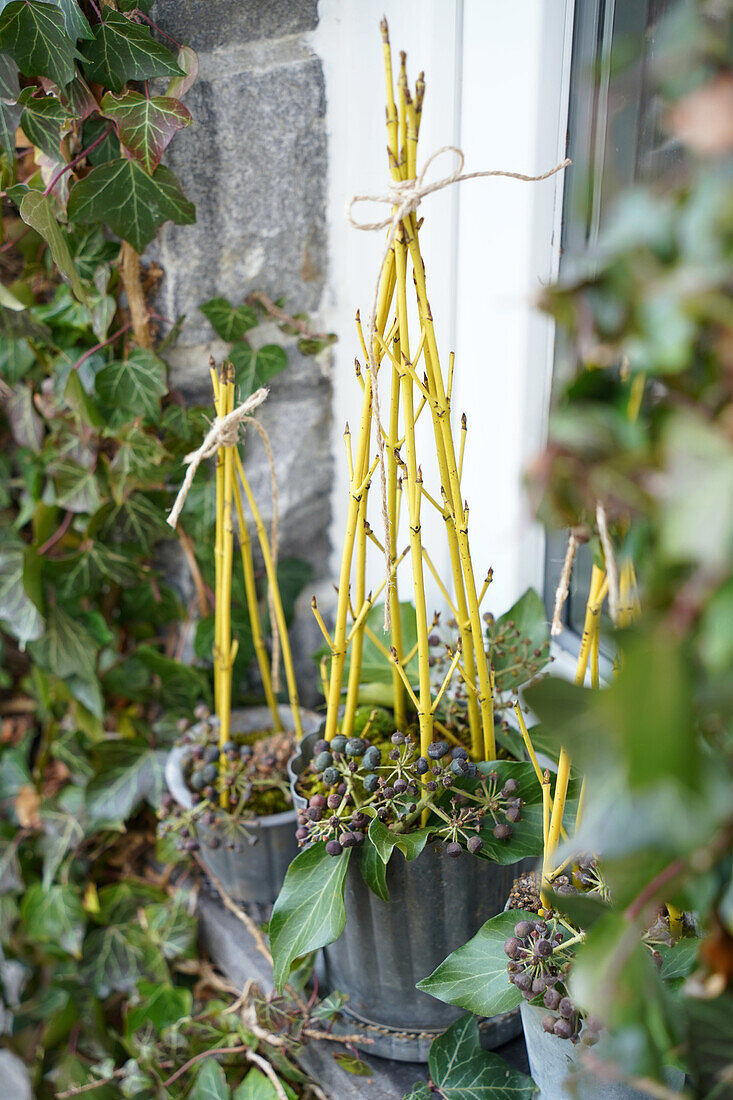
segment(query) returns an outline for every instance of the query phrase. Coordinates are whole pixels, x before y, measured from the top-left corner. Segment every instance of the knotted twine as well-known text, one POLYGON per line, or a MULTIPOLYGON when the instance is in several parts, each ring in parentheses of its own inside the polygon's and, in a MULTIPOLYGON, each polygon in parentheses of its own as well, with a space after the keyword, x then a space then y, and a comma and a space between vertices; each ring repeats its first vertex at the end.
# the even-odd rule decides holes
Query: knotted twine
POLYGON ((196 472, 201 462, 214 456, 221 447, 237 446, 239 439, 239 427, 251 412, 264 402, 270 390, 262 387, 247 398, 244 403, 224 416, 215 418, 210 429, 199 448, 184 457, 183 462, 188 468, 172 508, 167 518, 167 523, 175 529, 196 472))
POLYGON ((446 144, 430 156, 416 179, 391 181, 387 193, 379 195, 355 195, 347 203, 346 212, 349 223, 353 228, 364 231, 388 230, 380 264, 367 325, 366 340, 378 445, 386 575, 384 629, 387 633, 391 628, 391 613, 390 598, 393 585, 384 447, 377 376, 378 367, 374 350, 379 293, 383 269, 403 220, 416 211, 425 196, 464 181, 478 178, 501 177, 526 182, 538 182, 548 178, 567 167, 572 162, 567 158, 549 170, 539 175, 530 175, 504 170, 492 170, 464 173, 465 158, 462 149, 446 144), (355 205, 362 202, 373 202, 393 206, 391 216, 377 222, 359 222, 351 214, 355 205), (432 183, 425 183, 425 176, 432 163, 446 152, 456 153, 459 163, 454 171, 432 183))

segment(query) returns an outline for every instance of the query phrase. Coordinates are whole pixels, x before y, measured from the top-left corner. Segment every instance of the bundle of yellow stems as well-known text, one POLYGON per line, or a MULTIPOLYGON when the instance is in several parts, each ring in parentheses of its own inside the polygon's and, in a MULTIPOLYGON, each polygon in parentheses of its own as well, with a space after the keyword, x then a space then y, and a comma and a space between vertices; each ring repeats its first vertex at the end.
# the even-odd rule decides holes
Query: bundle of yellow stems
MULTIPOLYGON (((236 508, 240 554, 250 627, 265 697, 272 716, 274 731, 283 728, 273 687, 269 656, 264 637, 256 588, 252 545, 244 510, 242 492, 252 516, 264 564, 274 617, 271 629, 278 633, 295 731, 299 739, 302 735, 296 680, 271 544, 245 472, 238 446, 222 446, 217 453, 216 478, 215 594, 215 636, 213 652, 214 666, 215 709, 219 724, 219 744, 223 747, 231 738, 231 713, 232 673, 239 641, 232 637, 231 608, 234 537, 233 513, 236 508)), ((220 375, 212 365, 211 372, 216 415, 221 418, 233 411, 235 404, 235 381, 234 366, 224 362, 220 375)), ((222 791, 221 806, 228 807, 226 792, 222 791)), ((227 765, 223 750, 219 763, 222 769, 227 765)))
MULTIPOLYGON (((382 424, 377 424, 371 372, 356 362, 356 374, 362 393, 360 420, 354 441, 347 423, 345 435, 349 480, 349 504, 341 558, 334 634, 327 631, 314 600, 314 611, 330 650, 330 667, 324 683, 327 701, 326 738, 330 741, 338 730, 347 650, 350 658, 345 705, 339 731, 347 736, 352 734, 360 684, 364 638, 368 637, 392 664, 392 693, 395 727, 405 730, 409 711, 416 713, 423 756, 432 740, 438 706, 452 678, 458 675, 466 686, 470 755, 474 760, 495 758, 493 679, 484 644, 480 606, 490 578, 477 593, 468 532, 469 510, 460 490, 467 420, 462 416, 458 452, 450 413, 454 362, 451 354, 446 375, 441 364, 420 245, 420 221, 413 212, 402 220, 381 272, 373 348, 367 348, 358 313, 356 323, 365 367, 370 362, 370 349, 381 379, 386 372, 390 400, 382 424), (459 639, 443 683, 433 689, 429 664, 429 626, 425 590, 425 568, 431 573, 457 624, 459 639), (411 562, 414 606, 416 611, 418 684, 410 683, 406 669, 416 652, 404 652, 396 569, 408 554, 411 562), (421 511, 424 503, 436 509, 445 522, 451 568, 451 583, 443 583, 421 538, 421 511), (366 519, 370 482, 379 461, 373 436, 381 429, 386 469, 386 500, 388 545, 385 549, 366 519), (432 420, 434 446, 432 457, 438 476, 439 492, 428 491, 416 445, 415 425, 425 409, 432 420), (375 592, 366 593, 365 573, 368 542, 389 559, 389 576, 375 592), (377 637, 365 620, 381 592, 390 603, 391 635, 386 643, 377 637), (413 284, 419 325, 417 340, 409 331, 408 286, 413 284), (399 553, 398 532, 403 497, 409 525, 409 547, 399 553)), ((404 52, 401 57, 396 97, 387 24, 382 23, 387 109, 388 166, 394 181, 415 180, 417 149, 425 87, 423 73, 418 78, 413 97, 408 86, 404 52)))
MULTIPOLYGON (((543 795, 543 855, 540 893, 543 906, 549 909, 549 892, 554 881, 565 868, 567 861, 555 866, 555 854, 561 837, 568 839, 563 824, 563 817, 566 805, 571 763, 570 755, 563 746, 560 751, 554 797, 551 793, 550 771, 541 771, 519 702, 515 700, 514 709, 527 752, 541 786, 543 795)), ((580 648, 574 681, 581 686, 585 681, 589 663, 591 687, 600 687, 599 665, 600 619, 602 606, 608 592, 608 578, 605 572, 594 565, 592 569, 591 581, 580 648)), ((586 782, 582 782, 576 817, 576 830, 581 822, 586 782)))

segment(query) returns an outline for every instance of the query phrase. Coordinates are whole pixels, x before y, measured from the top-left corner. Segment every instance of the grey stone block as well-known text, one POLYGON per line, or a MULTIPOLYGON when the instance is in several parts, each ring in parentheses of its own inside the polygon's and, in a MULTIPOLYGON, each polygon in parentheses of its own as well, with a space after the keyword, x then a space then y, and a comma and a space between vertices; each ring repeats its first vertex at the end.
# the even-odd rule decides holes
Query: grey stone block
POLYGON ((187 195, 198 207, 195 226, 166 226, 161 233, 158 255, 165 273, 161 294, 162 313, 171 318, 186 314, 179 345, 202 344, 213 339, 213 331, 197 306, 212 296, 223 295, 237 305, 255 288, 274 298, 283 295, 291 312, 317 309, 324 286, 326 258, 325 200, 326 174, 325 100, 321 64, 313 55, 306 55, 267 67, 227 71, 226 56, 221 59, 220 74, 199 79, 185 98, 195 122, 171 143, 168 164, 183 183, 187 195))
POLYGON ((314 29, 317 23, 317 0, 157 0, 151 13, 154 20, 161 28, 178 40, 186 43, 198 51, 258 40, 301 33, 314 29))

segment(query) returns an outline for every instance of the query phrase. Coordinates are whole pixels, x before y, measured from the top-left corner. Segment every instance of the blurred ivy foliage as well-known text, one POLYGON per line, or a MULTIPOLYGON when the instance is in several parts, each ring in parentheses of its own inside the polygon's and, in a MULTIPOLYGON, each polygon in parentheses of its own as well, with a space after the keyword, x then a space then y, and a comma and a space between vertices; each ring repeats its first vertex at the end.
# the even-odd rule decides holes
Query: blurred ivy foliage
MULTIPOLYGON (((230 1000, 207 979, 195 951, 196 924, 187 899, 149 866, 155 843, 153 810, 163 789, 163 760, 179 721, 210 696, 209 653, 194 643, 194 619, 204 637, 212 598, 209 586, 213 503, 202 468, 176 534, 164 523, 186 454, 197 446, 208 427, 205 409, 188 409, 167 384, 166 345, 155 329, 162 320, 149 304, 162 273, 154 264, 141 265, 138 257, 166 220, 190 224, 195 209, 160 158, 178 131, 192 121, 181 100, 197 75, 196 55, 158 32, 150 16, 152 1, 0 0, 0 178, 3 194, 0 246, 0 977, 0 1036, 28 1065, 38 1099, 83 1091, 93 1099, 242 1096, 271 1100, 277 1093, 269 1078, 242 1058, 264 1046, 235 1016, 222 1014, 230 1000), (195 583, 196 604, 188 608, 163 568, 177 542, 195 583), (219 1047, 239 1049, 221 1064, 202 1055, 219 1047), (147 82, 154 77, 168 82, 164 95, 152 94, 147 82), (182 1076, 176 1070, 201 1055, 182 1076)), ((219 301, 211 322, 233 345, 241 397, 288 366, 287 354, 279 345, 255 350, 247 337, 266 311, 219 301)), ((258 693, 249 673, 253 652, 242 636, 236 686, 240 699, 258 693)), ((303 562, 284 562, 286 615, 309 571, 303 562)), ((286 1081, 300 1078, 281 1050, 265 1050, 286 1081)))
POLYGON ((578 955, 572 984, 578 1001, 612 1027, 605 1054, 632 1074, 657 1076, 674 1050, 689 1068, 695 1097, 733 1096, 733 307, 730 294, 733 274, 733 26, 731 4, 686 1, 674 8, 658 32, 663 42, 655 77, 669 140, 681 143, 686 154, 673 179, 660 188, 638 187, 624 194, 599 250, 573 280, 547 290, 543 303, 570 339, 569 380, 556 400, 548 448, 531 470, 530 482, 541 517, 555 527, 594 523, 597 500, 605 502, 619 563, 631 556, 639 578, 643 615, 635 627, 615 632, 620 670, 609 689, 597 693, 552 679, 527 692, 548 737, 566 743, 588 778, 588 809, 582 832, 582 847, 598 852, 613 891, 613 910, 595 923, 578 955), (639 931, 661 901, 695 912, 702 938, 678 976, 676 995, 671 999, 639 946, 639 931), (636 420, 628 408, 642 397, 636 420))

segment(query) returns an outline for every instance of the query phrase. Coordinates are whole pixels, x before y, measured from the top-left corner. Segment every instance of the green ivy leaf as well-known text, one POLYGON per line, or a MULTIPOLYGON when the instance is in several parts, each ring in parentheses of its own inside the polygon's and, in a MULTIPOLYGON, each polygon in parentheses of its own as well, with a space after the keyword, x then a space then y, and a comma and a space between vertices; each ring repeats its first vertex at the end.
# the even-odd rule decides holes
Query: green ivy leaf
POLYGON ((191 991, 183 987, 167 984, 155 984, 142 980, 137 986, 137 992, 142 1002, 128 1009, 125 1020, 125 1034, 128 1039, 139 1029, 151 1027, 158 1036, 167 1028, 190 1016, 193 1000, 191 991))
MULTIPOLYGON (((83 13, 77 0, 44 0, 44 2, 58 8, 63 16, 66 33, 69 39, 75 42, 80 38, 90 40, 93 36, 89 24, 83 13)), ((0 9, 6 6, 8 0, 0 0, 0 9)))
POLYGON ((119 97, 107 93, 101 100, 102 113, 116 124, 120 140, 125 149, 142 164, 146 171, 151 174, 158 167, 163 153, 177 131, 191 123, 192 119, 186 108, 175 98, 156 96, 149 98, 137 92, 129 91, 119 97))
POLYGON ((91 930, 84 942, 81 974, 84 981, 88 982, 97 997, 106 998, 113 992, 132 992, 140 980, 145 979, 156 982, 164 982, 170 980, 167 967, 156 947, 152 944, 139 924, 112 925, 91 930))
POLYGON ((320 842, 298 854, 289 867, 279 896, 275 904, 270 922, 269 929, 275 987, 281 994, 294 962, 306 954, 336 940, 343 930, 346 920, 344 897, 344 887, 351 849, 344 849, 338 857, 332 857, 326 853, 324 842, 320 842))
POLYGON ((509 1067, 499 1055, 487 1052, 481 1048, 477 1020, 471 1016, 465 1016, 457 1021, 432 1043, 429 1054, 428 1065, 431 1079, 446 1100, 530 1100, 536 1091, 534 1083, 530 1077, 509 1067))
POLYGON ((110 823, 116 827, 123 822, 145 801, 154 808, 158 805, 164 786, 163 770, 165 762, 165 751, 153 749, 144 742, 132 741, 108 742, 99 747, 97 773, 87 787, 87 812, 90 822, 100 827, 104 823, 110 823))
POLYGON ((165 221, 171 220, 177 224, 192 224, 195 220, 195 207, 186 198, 172 172, 161 164, 150 177, 135 160, 122 158, 95 168, 71 188, 67 209, 70 220, 82 224, 106 224, 120 237, 141 253, 154 237, 157 230, 165 221))
POLYGON ((184 75, 180 77, 174 77, 170 82, 166 91, 167 96, 181 99, 194 83, 198 75, 199 67, 198 56, 190 46, 183 46, 178 50, 177 61, 184 75))
POLYGON ((689 977, 696 967, 701 941, 695 938, 687 938, 679 941, 671 946, 660 944, 657 948, 662 956, 661 975, 665 981, 678 981, 689 977))
POLYGON ((44 76, 62 89, 74 78, 74 59, 80 56, 68 34, 65 15, 60 8, 51 3, 34 0, 13 0, 0 12, 0 49, 11 55, 24 76, 37 78, 44 76))
POLYGON ((210 695, 209 678, 199 669, 169 657, 150 646, 140 646, 137 651, 136 657, 158 678, 159 684, 156 689, 156 696, 162 706, 170 711, 188 713, 192 712, 196 704, 201 700, 208 701, 210 695))
MULTIPOLYGON (((260 1070, 256 1067, 251 1068, 242 1082, 233 1093, 233 1100, 279 1100, 278 1092, 270 1079, 260 1070)), ((296 1094, 285 1081, 280 1080, 280 1084, 289 1100, 295 1100, 296 1094)))
POLYGON ((243 400, 284 370, 288 364, 288 356, 284 349, 278 345, 265 345, 257 350, 242 342, 238 342, 231 348, 228 358, 234 366, 239 399, 243 400))
POLYGON ((25 578, 29 554, 35 554, 34 550, 23 545, 10 543, 0 547, 0 620, 9 633, 16 637, 23 648, 27 643, 40 639, 44 631, 44 622, 39 608, 26 587, 25 578))
POLYGON ((60 147, 62 130, 70 120, 69 113, 56 96, 50 95, 40 98, 34 98, 30 93, 34 90, 29 88, 23 90, 19 98, 25 106, 21 118, 21 126, 27 138, 39 149, 55 160, 64 160, 60 147))
POLYGON ((120 92, 129 80, 145 80, 159 76, 183 74, 171 51, 153 38, 148 28, 132 21, 109 7, 104 7, 103 22, 95 27, 94 39, 82 48, 85 75, 90 79, 102 84, 115 92, 120 92))
POLYGON ((373 1076, 373 1068, 360 1059, 355 1057, 344 1050, 343 1052, 337 1052, 332 1056, 341 1069, 355 1076, 360 1076, 369 1077, 373 1076))
POLYGON ((22 108, 17 102, 19 91, 18 68, 13 59, 7 54, 0 53, 0 148, 12 160, 15 155, 15 136, 22 112, 22 108))
POLYGON ((187 1100, 229 1100, 231 1093, 222 1067, 212 1058, 208 1058, 198 1068, 192 1089, 188 1094, 187 1100))
POLYGON ((96 659, 98 647, 91 635, 81 626, 77 618, 72 616, 57 603, 49 608, 45 634, 29 647, 33 657, 43 668, 62 679, 72 676, 77 676, 84 680, 92 681, 96 679, 96 659))
POLYGON ((166 366, 151 350, 137 347, 125 360, 115 360, 102 369, 96 377, 95 384, 97 395, 109 406, 154 420, 160 412, 160 399, 167 393, 166 366))
POLYGON ((398 848, 409 863, 417 858, 423 850, 431 831, 429 827, 402 833, 396 833, 383 824, 376 816, 370 823, 368 835, 380 858, 385 865, 389 862, 394 848, 398 848))
POLYGON ((143 912, 149 937, 166 959, 171 960, 178 958, 193 956, 196 942, 197 926, 196 917, 189 912, 190 898, 184 891, 180 891, 164 902, 146 906, 143 912))
POLYGON ((257 315, 253 308, 246 304, 234 308, 225 297, 215 297, 199 306, 200 311, 207 317, 218 336, 225 341, 232 343, 241 339, 247 331, 257 326, 259 322, 257 315))
POLYGON ((367 836, 362 844, 359 859, 359 867, 363 879, 375 895, 385 902, 390 902, 389 893, 386 881, 386 864, 381 857, 371 838, 367 836))
POLYGON ((45 944, 57 944, 67 953, 77 958, 81 957, 81 949, 85 925, 85 913, 76 888, 69 884, 56 884, 45 890, 40 883, 34 883, 27 889, 21 904, 21 916, 25 924, 25 931, 29 938, 45 944))
POLYGON ((94 467, 85 466, 71 458, 63 458, 53 463, 49 470, 53 479, 56 495, 56 501, 59 505, 76 514, 93 514, 103 504, 94 467))
POLYGON ((63 278, 69 283, 76 298, 81 302, 86 304, 89 296, 87 288, 80 278, 72 258, 66 234, 55 218, 53 200, 39 191, 29 190, 24 195, 19 206, 19 212, 22 220, 37 232, 48 244, 55 264, 63 278))
POLYGON ((427 977, 421 980, 417 987, 437 999, 460 1007, 479 1015, 491 1016, 510 1011, 520 1003, 522 996, 515 986, 509 983, 507 969, 507 957, 503 949, 504 941, 512 935, 515 924, 522 919, 534 920, 535 915, 521 911, 511 911, 494 916, 484 924, 472 939, 452 953, 427 977))
POLYGON ((154 495, 135 491, 118 505, 107 505, 97 513, 88 530, 89 537, 95 537, 98 531, 102 538, 109 538, 113 541, 132 545, 136 553, 147 554, 151 552, 155 541, 164 536, 170 536, 171 530, 164 521, 169 504, 167 494, 154 495))

